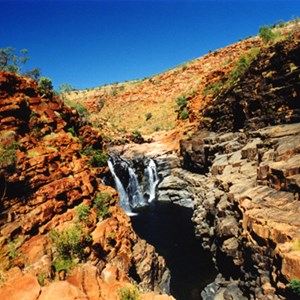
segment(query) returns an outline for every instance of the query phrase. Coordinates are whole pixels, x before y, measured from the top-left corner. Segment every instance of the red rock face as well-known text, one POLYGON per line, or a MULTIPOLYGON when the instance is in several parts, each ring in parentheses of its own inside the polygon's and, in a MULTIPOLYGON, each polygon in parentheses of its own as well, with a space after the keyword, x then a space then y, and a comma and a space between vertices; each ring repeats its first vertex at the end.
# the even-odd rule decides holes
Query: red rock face
POLYGON ((1 72, 0 77, 0 178, 1 184, 0 191, 1 203, 0 214, 1 276, 3 285, 0 289, 0 299, 118 299, 118 289, 131 282, 129 275, 129 268, 139 269, 140 283, 147 288, 160 290, 159 285, 164 273, 168 272, 164 260, 147 244, 141 241, 132 230, 130 220, 117 205, 118 196, 115 190, 102 185, 98 176, 107 171, 106 167, 94 168, 89 164, 90 157, 79 152, 84 148, 89 147, 101 150, 103 146, 100 132, 91 128, 85 121, 81 119, 76 111, 67 107, 60 99, 50 93, 46 96, 40 94, 35 81, 9 73, 1 72), (65 270, 59 271, 53 265, 58 256, 58 251, 49 235, 54 230, 60 231, 70 228, 79 228, 90 237, 84 247, 81 258, 73 258, 77 267, 69 270, 67 274, 65 270), (106 204, 109 208, 109 214, 105 220, 97 215, 93 205, 93 200, 99 192, 109 193, 111 199, 106 204), (88 219, 84 221, 80 220, 77 208, 81 203, 89 207, 88 219), (137 243, 149 256, 133 259, 137 243), (157 274, 159 269, 162 275, 152 282, 152 273, 157 274), (153 266, 153 270, 149 272, 145 264, 153 266))

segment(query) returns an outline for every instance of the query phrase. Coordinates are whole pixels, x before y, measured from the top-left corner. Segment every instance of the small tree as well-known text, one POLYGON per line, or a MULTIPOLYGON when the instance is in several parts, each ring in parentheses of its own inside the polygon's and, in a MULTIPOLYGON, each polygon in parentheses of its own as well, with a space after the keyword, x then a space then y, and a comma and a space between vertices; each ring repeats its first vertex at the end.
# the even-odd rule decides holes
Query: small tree
POLYGON ((49 78, 45 77, 41 77, 38 83, 38 88, 42 94, 44 94, 48 96, 50 93, 51 95, 51 91, 53 88, 52 80, 49 78))
POLYGON ((75 87, 67 83, 62 83, 64 84, 59 85, 58 89, 60 93, 68 93, 72 91, 75 91, 76 89, 75 87))
POLYGON ((0 49, 0 70, 3 71, 7 71, 16 73, 20 73, 21 70, 29 58, 27 55, 29 50, 25 49, 20 50, 21 54, 21 56, 15 54, 15 48, 9 47, 5 47, 7 48, 0 49))
POLYGON ((263 41, 264 43, 268 43, 272 41, 273 41, 274 37, 275 37, 275 35, 270 27, 266 25, 267 26, 264 26, 260 27, 259 32, 259 36, 263 41))
POLYGON ((38 81, 40 79, 41 73, 40 69, 39 68, 35 68, 30 71, 27 71, 25 72, 25 76, 30 77, 35 80, 38 81))

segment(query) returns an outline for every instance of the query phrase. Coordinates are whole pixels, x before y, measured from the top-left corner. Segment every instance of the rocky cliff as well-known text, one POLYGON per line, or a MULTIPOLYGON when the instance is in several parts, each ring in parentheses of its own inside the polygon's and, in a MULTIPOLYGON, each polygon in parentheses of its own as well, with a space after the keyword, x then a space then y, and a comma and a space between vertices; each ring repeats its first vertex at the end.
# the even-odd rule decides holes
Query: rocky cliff
POLYGON ((75 110, 68 107, 50 90, 40 90, 35 81, 10 73, 0 72, 0 79, 0 168, 1 193, 0 228, 1 261, 0 270, 1 280, 0 299, 119 299, 122 293, 140 293, 143 299, 172 299, 159 293, 168 292, 169 272, 162 257, 158 256, 153 247, 142 240, 133 232, 129 218, 117 204, 118 198, 115 190, 101 184, 101 177, 107 172, 106 157, 100 132, 92 128, 75 110), (135 285, 138 285, 141 292, 137 292, 135 285))
POLYGON ((300 280, 299 255, 299 176, 300 168, 299 151, 300 147, 299 100, 299 57, 300 53, 298 33, 295 32, 292 40, 280 42, 262 49, 260 53, 244 74, 230 87, 225 87, 214 99, 209 106, 199 112, 207 119, 199 125, 200 130, 181 142, 181 153, 184 168, 199 175, 197 195, 194 199, 195 203, 194 220, 197 235, 203 239, 203 246, 214 253, 214 261, 220 273, 219 277, 203 293, 203 298, 232 299, 292 299, 297 297, 286 285, 293 279, 300 280))

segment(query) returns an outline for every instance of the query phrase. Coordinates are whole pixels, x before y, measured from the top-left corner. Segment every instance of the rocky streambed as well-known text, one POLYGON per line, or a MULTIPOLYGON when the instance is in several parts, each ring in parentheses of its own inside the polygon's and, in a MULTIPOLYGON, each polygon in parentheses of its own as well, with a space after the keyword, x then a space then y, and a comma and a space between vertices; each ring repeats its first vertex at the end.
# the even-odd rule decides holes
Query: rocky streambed
POLYGON ((158 187, 158 200, 169 201, 194 208, 193 220, 195 224, 195 233, 202 241, 202 247, 213 253, 213 259, 219 274, 214 283, 210 284, 202 293, 203 299, 291 299, 296 296, 286 286, 291 279, 300 279, 300 250, 298 246, 300 234, 299 212, 300 208, 299 198, 300 172, 300 123, 268 127, 255 131, 246 133, 242 132, 228 133, 197 132, 190 138, 181 142, 181 159, 174 155, 167 155, 156 158, 159 175, 163 178, 158 187))

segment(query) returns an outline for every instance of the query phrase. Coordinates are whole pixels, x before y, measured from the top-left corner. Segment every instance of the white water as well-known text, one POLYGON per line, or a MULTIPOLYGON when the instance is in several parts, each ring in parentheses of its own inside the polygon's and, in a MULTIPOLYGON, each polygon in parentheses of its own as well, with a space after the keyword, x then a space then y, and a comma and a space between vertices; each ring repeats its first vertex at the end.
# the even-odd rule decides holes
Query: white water
POLYGON ((142 193, 141 190, 141 188, 138 181, 138 177, 134 171, 131 167, 128 168, 130 179, 129 177, 129 182, 127 190, 130 201, 131 206, 134 208, 138 207, 143 206, 146 204, 142 193))
POLYGON ((159 181, 156 167, 155 163, 151 158, 147 167, 145 170, 145 175, 148 179, 147 185, 146 188, 146 192, 148 193, 149 197, 148 202, 152 202, 155 198, 156 194, 156 187, 159 181))
POLYGON ((108 160, 108 164, 109 168, 114 180, 116 188, 119 194, 120 198, 119 205, 122 207, 126 214, 131 215, 132 215, 131 207, 130 207, 128 194, 127 193, 124 188, 122 183, 116 174, 114 170, 114 167, 111 161, 112 160, 108 160))
POLYGON ((124 159, 120 158, 117 162, 122 162, 120 165, 128 175, 128 183, 126 187, 122 182, 115 171, 114 166, 116 162, 112 159, 108 159, 108 165, 112 175, 115 183, 115 187, 119 193, 120 199, 119 203, 120 205, 128 215, 134 215, 132 209, 138 208, 146 205, 155 199, 156 193, 156 187, 159 182, 155 162, 151 159, 144 160, 144 164, 147 160, 147 166, 144 165, 144 177, 143 179, 144 185, 142 186, 136 173, 130 162, 124 159))

